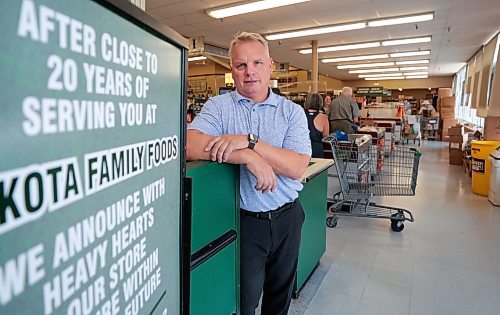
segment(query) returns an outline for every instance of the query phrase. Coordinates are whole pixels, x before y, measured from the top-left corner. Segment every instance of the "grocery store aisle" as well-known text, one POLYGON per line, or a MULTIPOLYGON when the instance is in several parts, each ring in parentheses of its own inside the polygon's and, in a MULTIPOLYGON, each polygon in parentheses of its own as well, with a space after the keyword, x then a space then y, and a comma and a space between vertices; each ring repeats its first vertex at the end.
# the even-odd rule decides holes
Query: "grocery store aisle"
POLYGON ((389 220, 341 217, 337 228, 327 230, 327 250, 315 272, 303 290, 298 300, 293 299, 290 314, 324 315, 339 314, 379 315, 486 314, 498 314, 500 309, 500 219, 500 207, 493 207, 486 198, 471 193, 471 179, 464 174, 461 166, 448 165, 448 144, 444 142, 424 142, 420 149, 423 154, 420 166, 416 196, 384 198, 375 201, 381 204, 402 207, 413 211, 416 222, 405 224, 405 228, 401 233, 391 232, 389 220))

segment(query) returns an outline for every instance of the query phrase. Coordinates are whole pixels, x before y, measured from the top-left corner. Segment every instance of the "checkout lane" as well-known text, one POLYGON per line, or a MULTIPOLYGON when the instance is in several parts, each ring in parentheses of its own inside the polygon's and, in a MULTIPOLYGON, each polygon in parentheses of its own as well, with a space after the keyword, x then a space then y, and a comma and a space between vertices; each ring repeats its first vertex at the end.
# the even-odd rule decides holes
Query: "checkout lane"
MULTIPOLYGON (((187 162, 187 176, 191 178, 193 189, 192 193, 191 278, 191 314, 206 314, 208 309, 214 314, 224 314, 239 313, 239 252, 238 248, 239 244, 239 169, 238 165, 201 161, 187 162)), ((333 161, 329 159, 322 159, 312 158, 304 174, 300 179, 304 186, 299 195, 305 214, 305 219, 302 229, 302 236, 296 280, 293 292, 295 297, 299 296, 300 291, 314 271, 326 249, 326 225, 325 225, 327 197, 328 168, 333 165, 333 161)))

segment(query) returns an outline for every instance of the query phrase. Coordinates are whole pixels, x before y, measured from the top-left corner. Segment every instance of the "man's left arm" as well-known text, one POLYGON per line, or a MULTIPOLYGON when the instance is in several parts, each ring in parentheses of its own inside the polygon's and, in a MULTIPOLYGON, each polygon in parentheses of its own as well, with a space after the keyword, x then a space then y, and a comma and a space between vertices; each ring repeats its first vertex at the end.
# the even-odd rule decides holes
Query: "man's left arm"
MULTIPOLYGON (((275 147, 260 139, 252 149, 257 153, 271 166, 276 173, 293 179, 297 179, 301 177, 307 168, 311 153, 311 145, 307 123, 307 119, 303 111, 298 107, 292 112, 290 120, 285 137, 282 148, 275 147)), ((211 160, 222 162, 226 162, 231 152, 242 149, 247 148, 248 144, 247 135, 222 135, 211 140, 205 150, 211 152, 211 160)))
POLYGON ((352 100, 351 105, 353 118, 353 122, 357 123, 359 120, 360 115, 358 106, 356 101, 354 100, 352 100))
POLYGON ((293 179, 298 179, 303 175, 308 165, 310 159, 310 155, 298 153, 289 149, 278 148, 268 144, 263 141, 259 141, 255 146, 254 149, 261 157, 269 163, 276 173, 293 179))

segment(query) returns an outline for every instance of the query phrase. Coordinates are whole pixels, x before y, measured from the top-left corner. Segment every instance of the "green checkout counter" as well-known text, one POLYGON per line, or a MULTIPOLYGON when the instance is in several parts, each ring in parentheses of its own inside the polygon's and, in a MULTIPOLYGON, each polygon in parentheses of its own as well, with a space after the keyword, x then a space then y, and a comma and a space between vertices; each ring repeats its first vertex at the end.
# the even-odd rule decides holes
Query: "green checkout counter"
MULTIPOLYGON (((238 314, 239 296, 239 255, 238 251, 239 215, 239 166, 202 161, 187 162, 187 176, 192 179, 192 194, 191 211, 192 215, 191 242, 191 293, 190 310, 192 315, 203 314, 238 314)), ((316 267, 326 248, 326 226, 325 221, 326 215, 328 168, 334 163, 330 159, 311 159, 310 164, 300 181, 305 185, 299 196, 304 209, 306 218, 302 230, 302 237, 294 296, 297 297, 300 291, 316 267)))

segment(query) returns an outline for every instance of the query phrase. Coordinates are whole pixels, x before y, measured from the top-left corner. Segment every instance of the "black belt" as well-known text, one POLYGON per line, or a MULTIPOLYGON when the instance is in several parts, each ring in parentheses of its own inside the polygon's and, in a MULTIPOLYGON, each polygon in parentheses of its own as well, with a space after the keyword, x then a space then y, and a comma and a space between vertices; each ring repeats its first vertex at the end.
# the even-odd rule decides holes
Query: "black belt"
POLYGON ((291 202, 287 203, 286 203, 282 206, 274 210, 267 211, 263 212, 255 212, 242 209, 240 209, 240 214, 244 216, 248 216, 253 217, 259 219, 268 219, 275 218, 281 216, 289 210, 294 204, 297 199, 291 202))

